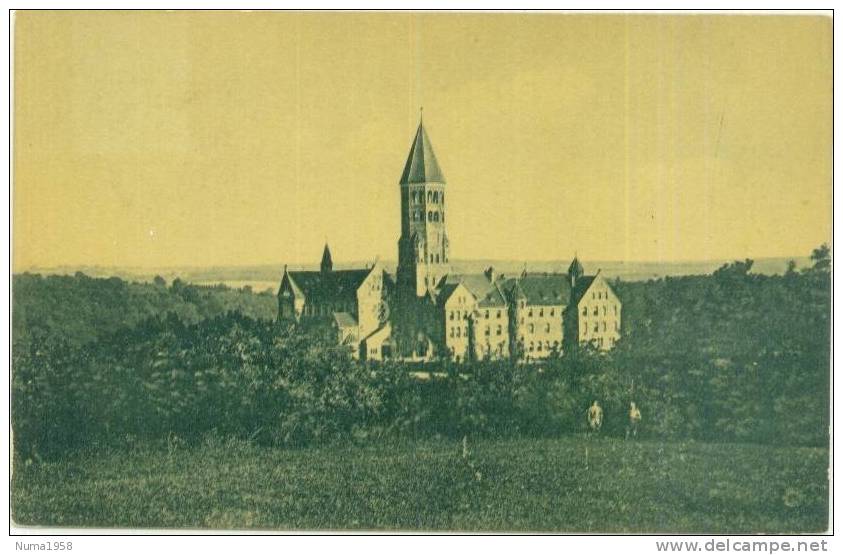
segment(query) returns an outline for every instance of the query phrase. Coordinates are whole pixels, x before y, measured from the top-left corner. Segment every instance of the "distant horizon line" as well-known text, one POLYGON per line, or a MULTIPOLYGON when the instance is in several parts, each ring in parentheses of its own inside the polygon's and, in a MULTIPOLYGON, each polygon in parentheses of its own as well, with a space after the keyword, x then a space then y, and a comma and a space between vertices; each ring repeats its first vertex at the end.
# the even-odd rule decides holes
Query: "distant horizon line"
MULTIPOLYGON (((201 265, 197 264, 145 265, 95 264, 87 263, 48 265, 33 265, 20 269, 15 269, 12 273, 22 273, 36 271, 79 268, 118 269, 149 270, 174 270, 220 268, 277 267, 281 269, 285 266, 319 266, 319 260, 314 260, 307 262, 286 262, 226 263, 201 265)), ((616 264, 697 264, 714 263, 727 261, 760 260, 805 260, 810 259, 810 255, 793 256, 754 256, 709 258, 703 259, 620 259, 598 258, 591 259, 577 256, 582 263, 610 262, 616 264)), ((489 262, 496 262, 526 264, 535 263, 544 264, 569 261, 575 257, 568 258, 534 259, 517 259, 484 257, 478 258, 453 258, 452 263, 489 262)), ((370 259, 361 259, 333 260, 334 266, 345 266, 355 264, 373 264, 377 262, 387 262, 397 264, 397 259, 383 259, 377 257, 370 259)))

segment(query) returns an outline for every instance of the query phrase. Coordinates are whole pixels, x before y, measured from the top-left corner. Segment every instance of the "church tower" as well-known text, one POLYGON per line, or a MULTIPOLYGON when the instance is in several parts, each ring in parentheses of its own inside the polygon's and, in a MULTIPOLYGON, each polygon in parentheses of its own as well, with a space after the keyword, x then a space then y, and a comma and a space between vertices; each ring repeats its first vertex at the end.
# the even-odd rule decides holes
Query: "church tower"
POLYGON ((449 271, 449 246, 445 228, 445 178, 438 164, 428 135, 421 119, 400 180, 401 198, 401 235, 398 245, 398 257, 397 280, 399 287, 415 291, 416 296, 423 296, 439 282, 449 271))

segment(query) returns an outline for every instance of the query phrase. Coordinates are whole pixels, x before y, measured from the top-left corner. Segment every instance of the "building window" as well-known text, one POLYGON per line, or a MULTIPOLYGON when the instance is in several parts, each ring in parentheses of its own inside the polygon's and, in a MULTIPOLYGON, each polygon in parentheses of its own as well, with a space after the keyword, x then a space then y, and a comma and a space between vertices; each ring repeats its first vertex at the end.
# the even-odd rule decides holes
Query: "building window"
POLYGON ((597 306, 595 306, 593 310, 593 314, 594 316, 598 316, 599 314, 599 307, 597 306))
POLYGON ((456 337, 460 337, 461 335, 461 329, 462 328, 458 327, 456 329, 456 337))
POLYGON ((556 309, 552 308, 551 307, 549 315, 552 317, 554 316, 555 310, 556 309))
POLYGON ((501 312, 502 311, 498 310, 496 316, 499 320, 501 317, 501 312))
POLYGON ((583 336, 586 336, 588 332, 588 327, 586 323, 584 323, 583 328, 583 336))
POLYGON ((614 313, 616 317, 618 314, 618 307, 619 306, 615 305, 613 307, 614 309, 614 313))
POLYGON ((451 327, 450 330, 450 336, 452 339, 455 335, 455 332, 453 327, 451 327))
POLYGON ((587 316, 588 314, 588 310, 587 306, 583 306, 582 314, 583 316, 587 316))
POLYGON ((599 322, 595 322, 593 331, 595 332, 599 332, 599 322))
POLYGON ((547 323, 545 328, 545 332, 548 333, 550 332, 550 327, 551 329, 550 323, 547 323))
POLYGON ((432 193, 433 192, 429 191, 427 193, 427 200, 429 203, 432 202, 432 193))
POLYGON ((533 317, 533 311, 531 308, 528 312, 528 317, 533 317))
POLYGON ((537 344, 537 351, 540 352, 542 351, 542 343, 540 340, 537 344))
POLYGON ((464 336, 467 337, 468 337, 468 327, 467 325, 464 329, 464 336))
POLYGON ((489 336, 490 336, 491 331, 489 326, 486 326, 484 335, 488 337, 489 336))
MULTIPOLYGON (((439 255, 437 252, 435 255, 435 263, 439 264, 439 255)), ((604 313, 605 311, 605 306, 604 308, 604 313)))
POLYGON ((500 336, 502 333, 502 326, 500 325, 498 325, 496 331, 496 335, 500 336))
POLYGON ((428 221, 431 222, 433 221, 433 213, 432 211, 428 211, 428 221))
POLYGON ((534 343, 531 341, 529 344, 529 352, 533 352, 534 350, 534 343))
POLYGON ((489 319, 490 315, 488 308, 486 311, 485 309, 485 319, 489 319))
POLYGON ((444 203, 444 191, 440 193, 440 203, 444 203))
POLYGON ((528 325, 528 333, 534 333, 534 326, 532 323, 528 325))
POLYGON ((543 317, 544 315, 544 313, 543 308, 540 308, 539 311, 539 317, 543 317))
POLYGON ((445 218, 445 213, 443 212, 441 212, 441 220, 444 224, 445 218))
POLYGON ((607 314, 607 307, 605 304, 603 307, 603 316, 605 317, 607 314))
POLYGON ((449 315, 449 319, 453 321, 454 319, 454 311, 450 311, 449 315))
POLYGON ((602 324, 603 330, 604 332, 608 330, 607 329, 606 321, 603 321, 602 324))

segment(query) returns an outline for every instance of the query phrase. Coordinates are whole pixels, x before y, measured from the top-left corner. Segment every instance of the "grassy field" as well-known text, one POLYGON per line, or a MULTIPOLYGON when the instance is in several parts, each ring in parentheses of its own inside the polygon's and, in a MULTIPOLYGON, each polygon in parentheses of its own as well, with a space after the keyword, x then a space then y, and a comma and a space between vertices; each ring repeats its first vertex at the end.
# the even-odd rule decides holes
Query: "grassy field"
POLYGON ((61 462, 32 462, 17 466, 13 478, 13 519, 20 525, 184 528, 271 529, 354 529, 655 532, 739 533, 744 532, 814 532, 827 529, 828 501, 828 450, 723 444, 641 442, 574 437, 565 439, 494 441, 471 444, 469 458, 463 459, 459 442, 448 441, 285 450, 218 440, 187 448, 144 448, 125 452, 80 455, 61 462))

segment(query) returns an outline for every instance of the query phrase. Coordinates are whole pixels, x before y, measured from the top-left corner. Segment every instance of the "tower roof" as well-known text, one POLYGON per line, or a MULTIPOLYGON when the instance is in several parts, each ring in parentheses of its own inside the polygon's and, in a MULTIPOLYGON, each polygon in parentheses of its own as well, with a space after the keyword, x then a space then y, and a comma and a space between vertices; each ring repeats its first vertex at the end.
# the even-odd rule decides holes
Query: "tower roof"
POLYGON ((322 271, 332 271, 332 259, 328 244, 326 243, 324 248, 321 262, 320 267, 322 271))
POLYGON ((576 254, 569 267, 568 271, 568 275, 578 277, 582 276, 584 273, 584 269, 582 265, 578 259, 576 254))
POLYGON ((441 183, 445 183, 445 178, 437 162, 430 140, 421 120, 411 147, 400 181, 401 184, 434 182, 441 183))

